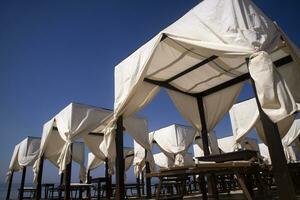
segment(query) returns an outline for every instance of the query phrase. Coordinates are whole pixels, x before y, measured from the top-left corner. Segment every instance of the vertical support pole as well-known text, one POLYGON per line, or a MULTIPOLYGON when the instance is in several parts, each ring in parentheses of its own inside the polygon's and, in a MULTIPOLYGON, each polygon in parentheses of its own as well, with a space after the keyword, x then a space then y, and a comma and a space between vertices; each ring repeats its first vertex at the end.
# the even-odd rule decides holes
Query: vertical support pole
POLYGON ((58 194, 58 199, 60 200, 62 196, 62 188, 64 184, 63 185, 64 178, 64 174, 63 172, 60 176, 60 182, 58 194))
POLYGON ((106 187, 106 195, 107 199, 110 199, 111 197, 112 192, 111 191, 111 175, 109 173, 109 163, 108 158, 105 158, 105 171, 106 187))
POLYGON ((6 200, 9 200, 10 199, 11 187, 14 173, 14 171, 12 171, 10 176, 8 186, 6 200))
MULTIPOLYGON (((281 200, 288 199, 296 199, 296 196, 294 187, 285 156, 281 140, 279 131, 277 125, 271 121, 271 119, 267 116, 263 110, 259 101, 256 89, 254 80, 250 77, 256 100, 264 132, 272 163, 273 173, 279 191, 279 195, 281 200)), ((247 67, 249 64, 249 59, 246 59, 247 67)))
POLYGON ((144 185, 145 187, 144 175, 144 171, 142 171, 141 176, 141 180, 142 184, 141 182, 142 186, 142 195, 145 195, 145 190, 144 185))
POLYGON ((204 108, 203 103, 203 97, 201 96, 197 96, 197 99, 198 109, 200 117, 202 129, 201 131, 201 135, 203 146, 204 156, 206 156, 210 155, 208 139, 208 135, 206 123, 204 108))
POLYGON ((22 170, 22 176, 20 188, 19 193, 19 200, 23 200, 24 187, 26 174, 26 167, 24 166, 22 170))
POLYGON ((71 144, 71 154, 70 163, 67 164, 66 169, 64 175, 65 182, 64 186, 65 192, 64 196, 64 200, 69 200, 71 195, 70 196, 71 189, 70 187, 71 183, 71 179, 72 163, 72 158, 73 148, 73 144, 71 144))
MULTIPOLYGON (((152 197, 151 186, 151 178, 150 178, 146 176, 146 198, 150 199, 152 197)), ((150 166, 148 161, 145 162, 146 168, 146 175, 150 173, 150 166)))
MULTIPOLYGON (((92 199, 91 198, 91 188, 90 186, 87 190, 87 196, 88 200, 92 199)), ((91 182, 90 170, 88 170, 87 173, 87 183, 90 184, 91 182)))
POLYGON ((116 197, 115 195, 116 200, 122 200, 125 198, 125 194, 124 175, 125 164, 124 164, 123 145, 123 119, 121 115, 120 118, 119 116, 117 120, 116 139, 115 137, 116 145, 116 159, 115 163, 116 167, 116 197))
POLYGON ((141 193, 140 182, 140 174, 139 172, 137 179, 136 177, 137 189, 137 194, 139 198, 141 197, 141 193))
MULTIPOLYGON (((202 127, 201 134, 203 146, 204 156, 209 156, 210 154, 208 138, 208 134, 206 122, 204 107, 203 102, 203 97, 199 95, 198 94, 197 99, 198 109, 200 117, 201 125, 202 127)), ((216 186, 215 178, 213 174, 212 174, 207 177, 208 179, 208 181, 207 181, 209 193, 211 193, 213 197, 213 198, 218 199, 217 184, 216 186)), ((204 183, 199 183, 202 184, 204 183)), ((204 187, 203 185, 202 188, 204 187)), ((203 180, 202 182, 204 182, 203 180)))
POLYGON ((43 155, 40 159, 39 167, 39 171, 37 177, 38 175, 37 180, 36 193, 35 198, 36 200, 40 200, 41 199, 42 183, 43 166, 44 162, 44 157, 43 155))

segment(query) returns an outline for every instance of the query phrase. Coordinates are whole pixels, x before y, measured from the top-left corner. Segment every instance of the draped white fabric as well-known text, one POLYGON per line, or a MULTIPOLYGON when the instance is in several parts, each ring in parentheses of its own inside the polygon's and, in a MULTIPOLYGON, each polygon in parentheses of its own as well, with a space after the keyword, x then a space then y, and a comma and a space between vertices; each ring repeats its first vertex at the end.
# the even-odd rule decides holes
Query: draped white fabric
MULTIPOLYGON (((91 151, 88 155, 88 159, 87 170, 93 170, 100 166, 101 165, 105 163, 105 160, 100 159, 95 156, 91 151)), ((125 147, 123 150, 124 155, 125 159, 125 171, 128 171, 131 166, 133 162, 134 156, 134 152, 133 148, 125 147)))
POLYGON ((36 160, 39 154, 39 149, 41 141, 41 138, 35 137, 27 137, 27 138, 23 140, 18 144, 15 146, 11 161, 9 167, 8 174, 7 172, 6 182, 10 177, 13 171, 18 171, 22 169, 23 167, 32 166, 36 160))
POLYGON ((264 143, 260 143, 259 146, 259 150, 260 154, 263 158, 264 162, 268 164, 271 164, 271 161, 269 152, 268 148, 264 143))
MULTIPOLYGON (((300 153, 299 149, 296 145, 292 144, 289 146, 284 146, 284 152, 288 163, 299 162, 300 160, 300 153)), ((259 149, 260 153, 263 158, 263 159, 266 163, 271 164, 271 160, 268 148, 264 143, 260 143, 259 145, 259 149)))
MULTIPOLYGON (((145 161, 147 161, 149 162, 149 166, 151 171, 155 171, 154 159, 150 148, 150 153, 148 150, 146 156, 146 152, 145 148, 138 143, 134 140, 134 157, 133 161, 134 171, 135 176, 138 177, 140 173, 141 173, 144 171, 145 167, 145 161)), ((150 145, 150 142, 149 143, 150 145)))
POLYGON ((296 139, 299 138, 300 134, 300 119, 296 119, 296 121, 295 119, 287 134, 283 137, 282 142, 283 146, 287 146, 286 147, 290 145, 294 142, 295 142, 296 139))
MULTIPOLYGON (((235 0, 204 0, 174 23, 162 31, 115 67, 115 95, 114 116, 106 128, 105 137, 113 137, 113 128, 118 116, 128 116, 144 107, 155 95, 159 88, 157 86, 146 83, 145 79, 166 83, 185 93, 194 94, 204 92, 249 72, 244 59, 248 57, 255 59, 250 61, 249 66, 250 73, 257 84, 257 89, 262 106, 268 116, 276 122, 291 114, 295 108, 291 90, 295 88, 288 88, 287 81, 282 79, 270 63, 269 54, 272 58, 272 62, 287 56, 287 52, 293 52, 294 59, 298 60, 299 53, 289 41, 283 41, 280 36, 285 35, 252 1, 248 0, 239 1, 235 0), (213 55, 219 57, 179 77, 175 76, 213 55), (267 69, 268 80, 256 73, 267 69), (274 85, 271 91, 268 85, 274 85)), ((196 129, 200 130, 199 119, 195 120, 197 116, 195 110, 189 113, 183 110, 183 102, 178 102, 188 98, 169 91, 170 95, 181 113, 196 129)), ((231 101, 226 105, 221 104, 216 107, 206 105, 206 112, 211 116, 206 116, 211 123, 207 125, 211 130, 230 106, 231 101)), ((188 110, 192 110, 196 101, 189 98, 192 105, 186 104, 188 110)), ((236 96, 226 95, 226 100, 236 96)), ((114 141, 111 139, 103 141, 114 141)), ((238 95, 238 89, 235 94, 238 95)))
POLYGON ((274 123, 276 123, 291 115, 295 113, 297 109, 297 105, 284 79, 280 75, 280 74, 274 66, 271 57, 268 53, 264 52, 257 52, 250 60, 249 67, 249 71, 252 78, 254 80, 258 98, 261 106, 264 111, 270 118, 274 123))
POLYGON ((174 124, 175 125, 167 126, 169 127, 162 128, 151 133, 149 134, 153 134, 153 139, 161 150, 163 152, 168 156, 172 158, 176 157, 175 158, 175 164, 179 166, 185 165, 183 164, 184 160, 183 158, 191 144, 192 144, 195 137, 196 131, 196 130, 191 127, 174 124))
MULTIPOLYGON (((168 168, 176 166, 175 161, 176 160, 172 159, 164 154, 165 153, 161 152, 153 155, 155 164, 161 168, 168 168)), ((184 160, 184 161, 180 163, 184 163, 184 164, 180 166, 186 166, 193 165, 194 163, 192 155, 187 153, 188 154, 185 154, 183 158, 184 160)))
MULTIPOLYGON (((262 141, 265 141, 265 134, 259 117, 259 113, 256 101, 253 97, 252 99, 247 100, 233 105, 229 112, 230 114, 231 123, 234 137, 237 142, 239 142, 244 137, 255 127, 258 134, 258 135, 262 141)), ((277 123, 279 131, 280 134, 282 138, 285 136, 293 122, 296 116, 297 115, 293 114, 282 120, 277 123)))
POLYGON ((227 153, 235 151, 239 149, 248 150, 252 150, 259 151, 258 143, 256 139, 247 137, 243 137, 237 144, 234 136, 229 136, 227 137, 226 137, 218 139, 219 148, 225 153, 227 153))
MULTIPOLYGON (((39 166, 40 158, 43 156, 59 167, 59 173, 62 173, 65 169, 66 165, 70 162, 70 158, 71 154, 70 147, 72 143, 81 138, 82 138, 92 153, 104 161, 107 156, 110 160, 109 164, 115 156, 115 147, 111 152, 110 149, 113 145, 104 149, 99 148, 103 142, 102 142, 105 138, 100 135, 100 130, 106 126, 107 121, 113 114, 111 110, 75 103, 71 103, 48 122, 44 125, 41 149, 38 159, 34 166, 35 179, 36 181, 36 176, 39 170, 39 166), (54 127, 57 127, 57 131, 54 127), (88 134, 93 133, 95 134, 88 134)), ((148 133, 147 122, 143 117, 135 117, 133 116, 124 121, 124 127, 134 135, 138 135, 137 138, 143 142, 138 133, 148 133)), ((86 171, 84 165, 79 162, 81 167, 80 172, 81 181, 85 180, 86 171)), ((73 147, 73 151, 77 149, 73 147)), ((112 165, 110 165, 110 169, 112 169, 112 165)), ((108 142, 113 144, 112 142, 108 142)), ((147 148, 149 148, 148 144, 147 148)))
MULTIPOLYGON (((212 131, 208 134, 209 148, 211 155, 220 154, 217 138, 214 131, 212 131)), ((193 145, 194 149, 196 148, 196 150, 194 152, 196 151, 197 156, 196 157, 204 156, 203 146, 202 139, 200 135, 196 135, 198 136, 195 139, 195 145, 193 145)))

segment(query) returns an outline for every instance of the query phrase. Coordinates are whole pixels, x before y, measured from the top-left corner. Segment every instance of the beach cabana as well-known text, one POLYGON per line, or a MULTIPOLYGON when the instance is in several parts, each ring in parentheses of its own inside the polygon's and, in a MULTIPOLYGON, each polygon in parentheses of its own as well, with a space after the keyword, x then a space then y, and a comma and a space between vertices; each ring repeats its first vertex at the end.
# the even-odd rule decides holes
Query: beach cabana
POLYGON ((168 126, 154 131, 149 133, 150 141, 151 144, 156 144, 164 154, 172 160, 174 161, 174 165, 177 166, 183 166, 185 161, 184 157, 194 140, 196 134, 196 130, 191 127, 175 124, 168 126))
MULTIPOLYGON (((254 98, 238 103, 233 106, 229 112, 234 135, 233 140, 237 143, 243 140, 250 131, 255 128, 258 135, 262 142, 266 144, 265 134, 262 125, 262 123, 259 117, 258 109, 254 98)), ((297 114, 296 113, 278 122, 278 127, 283 147, 287 161, 288 162, 295 161, 296 147, 292 145, 296 142, 299 137, 300 133, 300 119, 295 119, 297 114)))
MULTIPOLYGON (((91 152, 88 154, 88 158, 87 171, 90 171, 95 169, 103 164, 105 164, 106 161, 98 158, 91 152)), ((130 147, 124 147, 123 153, 125 157, 125 171, 128 171, 129 169, 132 165, 134 157, 134 149, 130 147)))
POLYGON ((256 139, 248 137, 243 137, 245 138, 241 139, 237 144, 234 136, 230 136, 226 137, 218 139, 219 148, 223 151, 221 152, 227 153, 240 150, 248 150, 259 151, 258 143, 256 139))
MULTIPOLYGON (((286 156, 287 162, 292 163, 300 162, 300 153, 299 148, 295 145, 290 145, 283 150, 285 150, 285 154, 286 156)), ((267 145, 263 144, 265 143, 260 143, 259 146, 260 155, 262 156, 264 161, 268 164, 270 164, 272 163, 270 157, 269 151, 267 145)))
MULTIPOLYGON (((175 165, 174 159, 171 159, 162 152, 154 154, 153 153, 154 161, 155 165, 159 166, 161 168, 167 168, 174 167, 175 165)), ((187 153, 186 153, 183 158, 184 160, 182 167, 183 166, 193 165, 195 163, 191 154, 187 153)))
POLYGON ((10 199, 10 194, 12 181, 14 172, 21 171, 22 169, 22 176, 20 188, 19 193, 19 199, 23 199, 23 194, 25 181, 26 173, 26 168, 33 165, 37 158, 38 157, 41 138, 37 137, 28 136, 28 137, 21 141, 20 143, 16 145, 14 149, 6 179, 8 183, 8 188, 6 200, 10 199))
MULTIPOLYGON (((230 114, 230 118, 234 137, 237 143, 238 142, 244 137, 254 128, 255 128, 258 135, 260 139, 264 142, 266 142, 264 129, 263 128, 262 122, 259 115, 259 111, 256 102, 255 98, 253 98, 237 103, 233 105, 229 112, 230 114)), ((277 123, 281 139, 282 138, 288 133, 288 132, 292 125, 294 121, 296 116, 296 111, 295 113, 281 120, 277 123)), ((292 140, 296 139, 293 136, 292 140)), ((287 136, 288 139, 291 136, 287 136)))
MULTIPOLYGON (((273 162, 274 175, 278 186, 280 197, 283 199, 295 197, 295 192, 285 159, 283 149, 279 147, 280 139, 276 123, 294 113, 298 109, 296 104, 300 99, 298 83, 300 75, 299 60, 299 51, 282 30, 270 19, 250 0, 204 0, 178 20, 160 32, 119 64, 115 68, 115 93, 114 114, 104 132, 106 138, 117 137, 116 160, 122 160, 122 146, 118 143, 123 134, 122 123, 124 119, 138 111, 148 104, 162 88, 166 88, 169 95, 179 111, 191 124, 194 128, 202 134, 204 154, 209 155, 208 139, 207 135, 223 117, 226 112, 231 108, 240 92, 244 82, 250 79, 253 86, 261 120, 265 131, 271 158, 273 162), (289 74, 288 78, 279 74, 279 68, 285 68, 283 74, 289 74), (116 130, 111 128, 117 126, 116 130)), ((117 183, 117 190, 116 199, 124 199, 124 181, 120 179, 117 183)), ((123 170, 117 170, 117 177, 123 177, 123 170)))
MULTIPOLYGON (((108 109, 77 103, 71 103, 57 114, 43 126, 43 134, 38 158, 34 165, 35 182, 37 183, 37 192, 36 199, 40 198, 42 176, 43 160, 52 157, 52 154, 55 154, 55 159, 51 159, 59 169, 59 174, 65 173, 64 174, 65 191, 66 190, 64 198, 66 199, 70 198, 70 192, 71 170, 72 151, 74 142, 82 139, 85 144, 96 157, 102 160, 108 159, 109 163, 111 163, 111 154, 109 154, 111 148, 115 149, 115 146, 106 146, 100 150, 101 142, 103 139, 103 134, 96 129, 98 129, 105 125, 103 121, 107 118, 112 115, 112 111, 108 109)), ((145 118, 134 116, 127 119, 124 123, 122 130, 125 129, 133 134, 140 134, 147 133, 147 122, 145 118)), ((82 163, 80 173, 80 181, 86 181, 86 169, 82 163)))

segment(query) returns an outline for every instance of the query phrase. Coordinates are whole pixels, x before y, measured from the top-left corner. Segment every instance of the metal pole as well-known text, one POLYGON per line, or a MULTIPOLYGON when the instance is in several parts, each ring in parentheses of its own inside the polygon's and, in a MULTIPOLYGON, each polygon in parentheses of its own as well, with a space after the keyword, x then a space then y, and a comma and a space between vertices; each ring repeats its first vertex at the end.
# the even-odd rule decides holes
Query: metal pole
MULTIPOLYGON (((256 100, 264 132, 272 163, 272 169, 275 180, 278 187, 280 199, 284 200, 287 199, 296 199, 295 189, 289 171, 282 144, 279 131, 277 125, 271 121, 271 119, 267 116, 263 110, 259 101, 256 89, 254 80, 250 77, 256 100)), ((246 59, 247 67, 249 63, 249 59, 246 59)))
POLYGON ((35 198, 36 200, 40 200, 41 198, 42 182, 43 166, 44 160, 44 156, 42 156, 40 160, 39 167, 38 175, 37 180, 36 193, 35 198))
POLYGON ((138 173, 138 177, 136 178, 137 188, 137 194, 139 198, 141 198, 141 194, 140 181, 140 173, 138 173))
POLYGON ((106 195, 107 199, 110 199, 111 197, 111 192, 112 194, 111 189, 111 175, 109 173, 109 168, 108 161, 109 163, 108 158, 105 158, 105 171, 106 187, 106 195))
POLYGON ((10 198, 11 188, 13 177, 14 172, 13 170, 9 179, 8 188, 7 193, 6 200, 9 200, 10 198))
POLYGON ((22 176, 20 189, 19 194, 19 200, 23 200, 24 187, 26 174, 26 168, 24 165, 22 172, 22 176))
MULTIPOLYGON (((209 156, 210 154, 208 138, 208 134, 206 122, 204 106, 203 101, 203 97, 198 95, 197 98, 198 109, 200 117, 201 125, 201 134, 203 146, 204 156, 209 156)), ((207 181, 209 193, 211 193, 214 199, 218 199, 217 184, 216 186, 215 176, 212 174, 207 176, 208 181, 207 181)), ((205 184, 205 181, 201 180, 203 181, 200 181, 200 184, 205 184)), ((203 199, 207 198, 206 197, 205 193, 204 195, 203 193, 203 199)), ((202 185, 202 189, 203 188, 206 186, 202 185)), ((202 191, 205 192, 205 190, 202 191)))
POLYGON ((65 192, 64 196, 64 200, 69 200, 71 195, 70 196, 71 189, 70 187, 71 183, 71 179, 72 163, 72 158, 73 148, 73 144, 71 144, 71 155, 70 162, 67 164, 66 169, 64 175, 65 182, 64 186, 65 192))
POLYGON ((150 166, 148 161, 145 161, 146 169, 146 198, 150 198, 152 197, 151 184, 151 178, 147 177, 147 173, 148 175, 151 171, 150 170, 150 166))
POLYGON ((60 182, 59 189, 58 194, 59 192, 58 196, 58 199, 60 200, 62 195, 62 190, 64 178, 64 174, 63 172, 60 176, 60 182))
POLYGON ((142 171, 141 175, 142 189, 142 195, 145 195, 145 190, 144 185, 145 187, 144 175, 144 171, 142 171))
POLYGON ((115 137, 116 145, 116 159, 115 163, 116 167, 116 200, 122 200, 125 198, 125 194, 124 175, 125 164, 124 164, 123 145, 123 119, 121 115, 120 118, 119 116, 117 120, 116 139, 115 137))
POLYGON ((208 135, 206 123, 204 108, 203 103, 203 98, 202 96, 198 96, 197 99, 198 109, 200 117, 202 129, 201 130, 201 135, 203 146, 204 156, 206 156, 210 155, 208 139, 208 135))

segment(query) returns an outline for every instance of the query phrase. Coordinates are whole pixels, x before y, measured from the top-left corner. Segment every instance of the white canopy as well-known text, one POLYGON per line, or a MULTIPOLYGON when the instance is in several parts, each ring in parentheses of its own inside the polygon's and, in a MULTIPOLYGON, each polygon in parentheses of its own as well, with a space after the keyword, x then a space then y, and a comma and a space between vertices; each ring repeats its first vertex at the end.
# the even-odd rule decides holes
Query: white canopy
MULTIPOLYGON (((105 163, 105 160, 102 160, 98 158, 91 152, 88 155, 88 161, 87 170, 93 170, 100 166, 101 165, 105 163)), ((133 162, 134 156, 134 149, 129 147, 124 147, 123 150, 124 155, 125 159, 125 171, 127 171, 129 169, 133 162)))
POLYGON ((31 137, 29 136, 15 146, 11 160, 9 167, 8 174, 7 172, 6 182, 10 177, 13 171, 18 171, 22 169, 23 167, 32 166, 37 158, 38 157, 41 138, 37 137, 31 137))
MULTIPOLYGON (((43 156, 48 159, 54 155, 56 156, 54 160, 55 164, 59 167, 59 173, 62 173, 65 169, 66 165, 70 162, 70 157, 71 153, 70 148, 71 144, 78 139, 82 138, 92 153, 101 160, 105 160, 105 156, 111 160, 110 154, 108 152, 110 151, 109 147, 100 150, 100 145, 103 139, 98 129, 105 126, 105 119, 109 118, 112 114, 112 111, 107 109, 76 103, 71 103, 44 125, 43 130, 42 142, 41 143, 39 158, 35 164, 34 169, 35 179, 36 181, 36 176, 39 170, 39 159, 43 156)), ((124 127, 133 134, 142 134, 148 131, 147 126, 147 122, 145 118, 137 117, 131 117, 124 121, 124 127)), ((83 162, 81 164, 81 181, 85 180, 86 171, 83 162)))
POLYGON ((299 139, 300 133, 300 119, 295 119, 291 127, 285 136, 282 140, 283 147, 284 146, 289 146, 293 143, 294 143, 297 138, 299 139))
POLYGON ((249 64, 250 75, 254 79, 260 103, 263 109, 273 122, 277 122, 295 112, 297 108, 295 102, 300 99, 298 83, 300 73, 299 64, 299 52, 282 31, 250 0, 204 0, 177 21, 162 31, 115 67, 115 97, 114 114, 105 130, 105 136, 113 142, 113 128, 116 121, 119 116, 127 117, 141 109, 151 101, 158 92, 161 86, 168 88, 168 92, 180 112, 197 130, 201 132, 201 126, 196 95, 203 97, 204 110, 208 132, 209 133, 234 103, 242 87, 242 82, 248 78, 248 70, 244 58, 251 58, 249 64), (294 62, 284 65, 286 72, 293 75, 287 81, 279 74, 272 62, 280 60, 280 64, 289 59, 288 55, 292 55, 294 62))
MULTIPOLYGON (((260 118, 258 109, 255 98, 251 98, 251 99, 237 103, 233 105, 229 112, 230 116, 233 133, 237 142, 241 140, 244 137, 251 131, 254 126, 259 136, 262 141, 265 141, 264 132, 260 118)), ((279 131, 282 138, 284 137, 290 128, 296 116, 296 114, 294 114, 282 120, 277 123, 278 125, 279 131)))
MULTIPOLYGON (((209 146, 209 148, 211 155, 220 154, 219 146, 218 145, 217 138, 214 131, 211 131, 208 136, 209 146)), ((202 137, 198 135, 198 136, 195 137, 195 144, 193 146, 194 150, 194 154, 196 150, 198 156, 204 156, 203 145, 202 141, 202 137)))
POLYGON ((174 159, 175 157, 175 165, 179 166, 183 166, 184 164, 184 156, 186 153, 191 144, 192 144, 196 134, 196 130, 191 127, 175 124, 162 128, 153 132, 149 133, 150 137, 150 142, 152 143, 155 141, 157 145, 165 155, 169 157, 170 159, 174 159))
MULTIPOLYGON (((173 167, 175 166, 175 162, 174 158, 172 159, 164 154, 165 153, 161 152, 153 155, 155 164, 161 168, 168 168, 173 167)), ((184 159, 183 166, 193 165, 194 163, 192 155, 188 153, 186 153, 183 158, 184 159)))
MULTIPOLYGON (((285 155, 288 163, 293 162, 299 162, 300 160, 300 153, 299 148, 295 145, 291 145, 285 148, 284 149, 285 155)), ((259 150, 261 155, 266 163, 271 164, 271 161, 268 148, 264 143, 260 143, 259 146, 259 150)))
POLYGON ((235 151, 239 149, 259 151, 258 143, 256 139, 247 137, 245 137, 237 143, 236 142, 234 136, 230 136, 226 137, 218 139, 219 148, 224 152, 227 153, 235 151))

